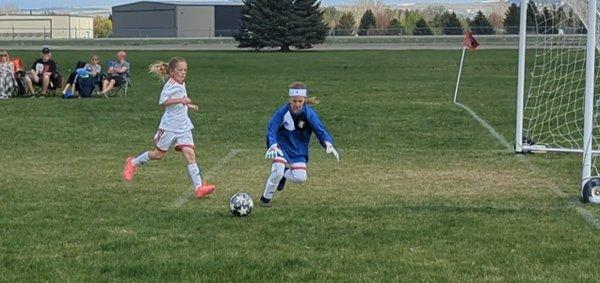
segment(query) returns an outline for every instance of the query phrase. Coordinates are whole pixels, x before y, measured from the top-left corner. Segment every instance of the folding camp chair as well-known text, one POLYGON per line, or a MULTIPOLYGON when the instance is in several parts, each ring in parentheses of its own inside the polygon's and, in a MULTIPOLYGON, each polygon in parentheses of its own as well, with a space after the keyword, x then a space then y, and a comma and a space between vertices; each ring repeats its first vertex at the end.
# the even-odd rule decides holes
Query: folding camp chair
POLYGON ((128 95, 132 95, 133 93, 133 87, 131 77, 129 73, 125 73, 123 79, 123 80, 119 85, 115 87, 111 94, 111 96, 119 96, 125 97, 128 95))

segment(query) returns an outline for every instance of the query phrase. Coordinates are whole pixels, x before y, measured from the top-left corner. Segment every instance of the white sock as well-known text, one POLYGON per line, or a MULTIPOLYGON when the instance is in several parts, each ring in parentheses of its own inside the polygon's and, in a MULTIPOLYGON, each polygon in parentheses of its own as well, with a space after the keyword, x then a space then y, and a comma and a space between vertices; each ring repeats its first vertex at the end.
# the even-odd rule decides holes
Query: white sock
POLYGON ((133 160, 133 164, 136 166, 139 166, 148 164, 150 161, 149 152, 147 151, 138 156, 133 160))
POLYGON ((189 176, 194 186, 194 188, 198 188, 202 183, 201 175, 200 174, 200 170, 196 162, 191 164, 188 164, 187 168, 189 176))
POLYGON ((271 172, 266 182, 265 187, 263 194, 263 198, 269 200, 271 200, 274 196, 277 187, 284 174, 285 166, 284 164, 277 163, 273 163, 272 165, 271 172))
POLYGON ((293 174, 291 169, 289 169, 284 172, 284 177, 288 180, 292 181, 293 179, 293 174))

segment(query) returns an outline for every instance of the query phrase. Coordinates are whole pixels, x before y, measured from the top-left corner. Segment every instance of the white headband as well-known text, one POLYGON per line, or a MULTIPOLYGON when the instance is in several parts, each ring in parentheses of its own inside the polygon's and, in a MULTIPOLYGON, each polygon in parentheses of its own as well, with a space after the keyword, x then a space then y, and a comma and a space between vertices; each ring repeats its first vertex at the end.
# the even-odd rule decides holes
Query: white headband
POLYGON ((305 89, 289 89, 289 96, 299 96, 306 97, 307 95, 307 90, 305 89))

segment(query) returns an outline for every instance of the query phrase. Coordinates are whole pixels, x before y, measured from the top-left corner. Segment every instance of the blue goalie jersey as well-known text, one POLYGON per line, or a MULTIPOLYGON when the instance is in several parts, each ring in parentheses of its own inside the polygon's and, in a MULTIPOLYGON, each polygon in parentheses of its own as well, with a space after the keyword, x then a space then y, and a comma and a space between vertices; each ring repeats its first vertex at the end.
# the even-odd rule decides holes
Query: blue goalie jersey
POLYGON ((267 130, 266 144, 267 148, 276 143, 283 152, 285 159, 289 162, 307 162, 309 154, 309 145, 311 136, 314 131, 320 143, 324 148, 326 142, 333 144, 332 138, 316 113, 310 106, 305 105, 299 113, 293 113, 288 103, 278 109, 272 117, 268 125, 267 130))

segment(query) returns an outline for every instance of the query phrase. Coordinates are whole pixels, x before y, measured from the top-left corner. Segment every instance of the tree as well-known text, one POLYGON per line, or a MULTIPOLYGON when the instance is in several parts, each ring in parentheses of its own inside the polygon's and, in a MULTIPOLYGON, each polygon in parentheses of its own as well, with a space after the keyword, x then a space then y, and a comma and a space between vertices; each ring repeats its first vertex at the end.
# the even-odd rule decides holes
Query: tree
POLYGON ((534 0, 530 0, 528 3, 527 16, 527 22, 526 20, 527 26, 527 30, 532 30, 532 29, 537 32, 538 31, 538 27, 539 13, 537 6, 534 0))
POLYGON ((291 46, 300 49, 310 48, 314 45, 324 42, 327 31, 327 27, 323 22, 323 15, 319 8, 320 4, 315 0, 244 0, 244 5, 242 8, 242 18, 239 31, 233 36, 238 42, 238 48, 251 48, 258 50, 267 47, 278 48, 282 51, 289 51, 291 46))
POLYGON ((396 19, 393 19, 389 22, 387 30, 388 35, 400 35, 404 33, 403 27, 400 22, 396 19))
POLYGON ((446 35, 461 35, 463 34, 463 30, 462 25, 455 12, 449 13, 450 12, 446 12, 441 16, 442 28, 442 33, 446 35))
POLYGON ((558 33, 558 29, 557 25, 558 23, 554 15, 555 13, 546 7, 544 7, 542 14, 539 18, 540 18, 538 25, 538 31, 543 34, 554 34, 558 33))
POLYGON ((342 15, 336 28, 336 34, 341 35, 351 35, 355 27, 356 23, 353 14, 349 12, 342 15))
POLYGON ((422 17, 421 19, 416 22, 414 32, 413 30, 413 35, 433 35, 433 33, 429 27, 428 26, 426 22, 422 17))
POLYGON ((419 12, 419 11, 415 10, 411 11, 412 10, 407 10, 404 14, 404 16, 400 22, 406 29, 410 31, 414 31, 416 24, 419 20, 423 18, 419 12))
POLYGON ((20 11, 19 6, 15 4, 8 2, 10 3, 7 3, 0 5, 0 14, 6 15, 13 14, 18 14, 20 11))
POLYGON ((362 17, 360 21, 359 30, 359 34, 362 35, 366 35, 368 34, 368 30, 376 26, 376 22, 375 17, 371 9, 368 10, 366 10, 362 17))
POLYGON ((292 45, 298 49, 311 49, 314 45, 323 43, 327 34, 328 29, 326 25, 323 21, 323 14, 320 10, 320 0, 295 0, 293 4, 293 11, 292 24, 290 29, 291 33, 292 45))
POLYGON ((493 13, 489 14, 488 19, 492 27, 496 30, 497 30, 501 29, 504 25, 504 14, 499 13, 495 12, 491 12, 493 13))
POLYGON ((103 17, 99 16, 95 16, 93 19, 93 27, 94 37, 99 38, 103 38, 110 37, 112 34, 112 21, 108 18, 103 17))
POLYGON ((507 34, 518 34, 519 32, 520 18, 520 9, 517 5, 513 3, 508 9, 504 20, 504 25, 507 34))
POLYGON ((433 22, 435 26, 436 22, 435 22, 438 17, 447 11, 449 10, 446 6, 438 4, 432 4, 430 5, 429 5, 423 10, 422 15, 425 21, 428 22, 433 22))
POLYGON ((384 30, 388 27, 390 21, 394 19, 395 17, 396 12, 388 8, 386 8, 379 12, 375 13, 375 19, 377 26, 375 26, 379 29, 384 30))
POLYGON ((326 23, 328 27, 333 28, 335 28, 342 14, 343 14, 334 7, 325 7, 327 8, 323 8, 322 13, 323 11, 323 19, 324 23, 326 23))
POLYGON ((485 16, 481 10, 477 12, 477 13, 473 20, 471 21, 468 20, 468 23, 471 29, 474 34, 484 34, 486 35, 493 34, 494 30, 491 25, 489 21, 485 16))

